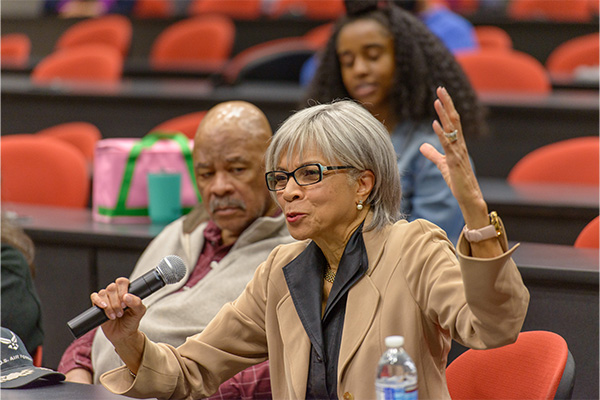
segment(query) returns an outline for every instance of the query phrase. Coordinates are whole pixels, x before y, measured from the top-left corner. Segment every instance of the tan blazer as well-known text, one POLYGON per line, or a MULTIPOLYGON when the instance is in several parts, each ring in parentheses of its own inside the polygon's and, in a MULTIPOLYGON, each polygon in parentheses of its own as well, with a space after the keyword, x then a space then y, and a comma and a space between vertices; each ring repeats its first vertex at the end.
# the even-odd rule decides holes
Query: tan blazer
MULTIPOLYGON (((418 370, 420 399, 450 399, 445 379, 445 367, 452 338, 469 347, 480 349, 501 346, 515 341, 526 314, 529 296, 516 266, 510 257, 513 249, 494 259, 476 259, 469 256, 469 245, 461 238, 458 245, 462 253, 457 259, 452 246, 441 229, 422 219, 410 223, 401 221, 379 232, 368 232, 363 235, 369 261, 369 271, 349 290, 338 365, 338 397, 342 399, 373 399, 376 366, 384 348, 384 338, 389 335, 404 335, 406 349, 415 362, 418 370)), ((271 382, 274 399, 300 399, 305 397, 310 350, 310 342, 301 323, 287 288, 282 269, 307 246, 308 241, 277 247, 259 268, 246 289, 236 301, 226 305, 202 333, 190 338, 179 349, 146 341, 142 363, 135 381, 124 367, 103 374, 100 381, 110 390, 132 397, 197 398, 207 396, 217 389, 219 384, 242 368, 270 359, 271 382)))

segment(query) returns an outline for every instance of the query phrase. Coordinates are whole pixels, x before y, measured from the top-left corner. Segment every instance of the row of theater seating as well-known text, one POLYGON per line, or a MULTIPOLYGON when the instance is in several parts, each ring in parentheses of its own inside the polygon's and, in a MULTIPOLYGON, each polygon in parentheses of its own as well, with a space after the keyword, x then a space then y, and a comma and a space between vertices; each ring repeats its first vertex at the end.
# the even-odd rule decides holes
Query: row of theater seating
MULTIPOLYGON (((151 67, 156 70, 202 71, 220 74, 224 83, 232 84, 246 77, 297 81, 303 64, 312 54, 324 46, 330 34, 331 23, 319 26, 299 37, 289 37, 272 40, 253 46, 231 58, 235 35, 235 26, 231 19, 222 15, 205 15, 176 22, 161 33, 154 42, 148 60, 151 67)), ((576 74, 579 68, 598 68, 599 60, 600 36, 596 33, 572 39, 558 46, 550 55, 545 65, 525 53, 513 49, 511 37, 501 28, 493 26, 477 26, 476 31, 481 50, 456 55, 477 91, 509 91, 547 93, 551 90, 550 74, 567 76, 576 74)), ((84 20, 72 26, 59 37, 55 46, 56 51, 43 59, 34 67, 32 77, 36 83, 50 82, 57 79, 115 82, 121 79, 132 36, 131 20, 121 15, 111 15, 84 20)), ((27 64, 31 44, 29 38, 22 34, 9 34, 1 37, 1 52, 3 66, 12 65, 16 67, 27 64)))
MULTIPOLYGON (((337 18, 345 12, 343 0, 276 0, 272 1, 254 0, 192 0, 185 2, 176 3, 177 0, 132 0, 126 10, 108 9, 109 12, 114 11, 128 12, 133 18, 171 18, 177 16, 195 16, 210 13, 217 13, 241 20, 253 20, 265 17, 272 18, 279 18, 283 16, 294 16, 319 20, 329 20, 337 18)), ((77 12, 68 12, 68 16, 77 15, 77 12)))
MULTIPOLYGON (((91 170, 93 163, 94 149, 101 136, 99 131, 94 125, 84 122, 71 122, 48 128, 32 134, 22 134, 2 136, 1 151, 2 201, 73 207, 86 207, 89 201, 91 170)), ((510 184, 531 183, 548 183, 599 186, 599 165, 600 141, 599 137, 580 137, 547 145, 532 152, 521 159, 511 170, 507 179, 510 184)), ((196 128, 204 116, 205 110, 173 118, 154 127, 151 131, 174 132, 181 132, 193 139, 196 128)), ((577 239, 577 245, 583 247, 598 247, 598 217, 593 226, 585 230, 586 234, 577 239)))
MULTIPOLYGON (((303 51, 307 57, 324 45, 329 35, 330 25, 324 25, 311 30, 301 37, 287 38, 259 45, 237 55, 236 61, 230 59, 235 38, 235 25, 230 18, 220 15, 210 15, 181 20, 168 27, 155 40, 149 55, 148 63, 154 70, 180 70, 210 72, 220 72, 227 63, 230 72, 225 74, 231 78, 232 71, 239 71, 239 63, 249 63, 249 53, 254 58, 261 54, 272 53, 276 51, 303 51)), ((101 17, 86 19, 72 26, 59 37, 55 45, 55 51, 39 62, 34 68, 33 77, 35 81, 47 81, 55 78, 104 81, 115 81, 121 78, 124 63, 130 48, 132 36, 132 26, 129 18, 119 15, 110 15, 101 17)), ((26 35, 17 33, 2 35, 0 43, 2 63, 3 67, 17 68, 26 66, 30 57, 31 41, 26 35)))
MULTIPOLYGON (((277 18, 288 15, 321 20, 337 18, 345 12, 343 0, 190 0, 183 11, 177 5, 175 0, 135 0, 129 14, 136 18, 168 18, 178 15, 194 16, 209 13, 221 13, 237 19, 257 19, 263 17, 277 18)), ((492 4, 495 12, 502 11, 509 17, 515 19, 538 19, 554 21, 588 21, 597 16, 599 7, 597 0, 509 0, 504 3, 498 2, 494 3, 483 0, 436 0, 449 7, 455 12, 466 15, 485 11, 492 4)))

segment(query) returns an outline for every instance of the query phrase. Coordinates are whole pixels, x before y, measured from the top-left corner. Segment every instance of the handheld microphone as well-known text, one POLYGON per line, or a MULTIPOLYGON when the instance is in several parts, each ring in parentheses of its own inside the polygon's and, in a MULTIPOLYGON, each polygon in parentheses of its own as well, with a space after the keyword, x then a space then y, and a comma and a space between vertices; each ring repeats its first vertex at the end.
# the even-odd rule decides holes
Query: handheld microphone
MULTIPOLYGON (((130 283, 128 292, 142 298, 142 299, 153 293, 167 284, 172 284, 178 282, 185 276, 186 270, 185 264, 180 257, 173 255, 169 255, 161 260, 157 267, 130 283)), ((78 338, 87 332, 96 327, 109 320, 103 309, 94 306, 69 321, 67 325, 74 337, 78 338)))

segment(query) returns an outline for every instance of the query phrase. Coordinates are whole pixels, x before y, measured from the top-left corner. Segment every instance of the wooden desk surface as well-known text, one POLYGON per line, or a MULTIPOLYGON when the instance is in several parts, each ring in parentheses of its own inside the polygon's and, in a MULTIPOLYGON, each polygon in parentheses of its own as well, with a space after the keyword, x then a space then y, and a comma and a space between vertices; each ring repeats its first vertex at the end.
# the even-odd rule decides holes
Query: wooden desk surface
POLYGON ((591 285, 597 287, 599 278, 600 264, 599 253, 597 249, 581 249, 566 245, 534 243, 524 242, 517 249, 513 258, 517 264, 522 276, 524 280, 540 280, 557 281, 591 285))
POLYGON ((109 391, 101 385, 89 385, 70 382, 61 382, 54 385, 39 385, 35 387, 12 389, 0 389, 0 397, 5 400, 122 400, 131 399, 131 397, 124 396, 115 394, 109 391))
POLYGON ((510 184, 505 179, 499 178, 480 177, 478 180, 485 199, 498 205, 535 208, 539 210, 544 208, 553 209, 557 213, 567 213, 571 210, 584 210, 597 213, 600 201, 600 188, 592 186, 560 184, 529 183, 523 184, 510 184))
POLYGON ((3 211, 8 212, 10 216, 15 217, 17 221, 35 241, 41 241, 45 243, 82 246, 89 245, 100 247, 139 249, 143 250, 154 237, 164 228, 165 224, 112 224, 93 221, 90 209, 82 209, 42 206, 13 203, 2 203, 3 211))
POLYGON ((600 195, 598 187, 591 187, 571 185, 536 184, 527 184, 511 185, 501 178, 480 177, 479 181, 481 189, 488 204, 489 209, 497 211, 502 218, 507 229, 508 236, 510 240, 555 244, 572 245, 583 228, 594 218, 599 214, 600 195))

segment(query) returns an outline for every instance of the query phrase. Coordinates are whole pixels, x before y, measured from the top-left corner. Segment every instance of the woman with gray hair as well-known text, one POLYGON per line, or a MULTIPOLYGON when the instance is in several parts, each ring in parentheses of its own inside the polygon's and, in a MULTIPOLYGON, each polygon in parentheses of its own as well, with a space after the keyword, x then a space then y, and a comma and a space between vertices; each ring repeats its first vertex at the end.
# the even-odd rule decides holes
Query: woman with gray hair
POLYGON ((445 157, 429 144, 422 145, 422 153, 437 165, 461 207, 467 224, 455 250, 442 229, 425 220, 407 221, 397 214, 401 186, 394 151, 385 127, 362 107, 348 100, 311 107, 291 116, 276 133, 266 155, 266 181, 284 214, 290 234, 300 241, 274 249, 237 300, 224 306, 207 328, 177 348, 149 341, 137 328, 145 309, 139 298, 127 293, 128 279, 122 278, 90 297, 94 303, 113 316, 101 327, 126 365, 101 376, 101 382, 110 390, 133 397, 198 398, 212 394, 222 382, 244 368, 269 359, 273 399, 371 399, 375 397, 375 370, 387 336, 404 335, 405 347, 418 368, 419 398, 450 399, 445 379, 445 366, 452 339, 475 349, 498 347, 515 341, 526 314, 529 296, 507 246, 506 234, 497 214, 489 213, 470 164, 458 114, 447 91, 439 87, 434 105, 440 119, 432 124, 445 152, 445 157))

